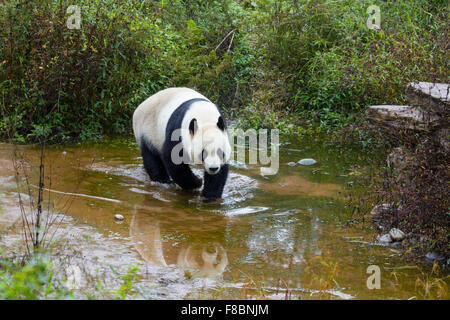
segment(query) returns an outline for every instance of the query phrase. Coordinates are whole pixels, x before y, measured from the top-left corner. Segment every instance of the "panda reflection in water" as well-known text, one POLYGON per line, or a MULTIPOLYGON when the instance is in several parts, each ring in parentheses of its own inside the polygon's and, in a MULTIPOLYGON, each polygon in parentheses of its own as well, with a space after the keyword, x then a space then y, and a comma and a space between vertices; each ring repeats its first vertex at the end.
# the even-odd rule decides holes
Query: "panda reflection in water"
POLYGON ((182 188, 190 190, 202 187, 202 181, 191 171, 190 164, 202 164, 204 168, 204 183, 202 195, 208 201, 213 201, 221 198, 228 175, 229 168, 227 163, 229 159, 231 151, 225 119, 217 106, 198 92, 188 88, 168 88, 153 95, 138 106, 133 115, 133 128, 136 140, 143 158, 144 167, 153 182, 170 183, 174 182, 182 188))

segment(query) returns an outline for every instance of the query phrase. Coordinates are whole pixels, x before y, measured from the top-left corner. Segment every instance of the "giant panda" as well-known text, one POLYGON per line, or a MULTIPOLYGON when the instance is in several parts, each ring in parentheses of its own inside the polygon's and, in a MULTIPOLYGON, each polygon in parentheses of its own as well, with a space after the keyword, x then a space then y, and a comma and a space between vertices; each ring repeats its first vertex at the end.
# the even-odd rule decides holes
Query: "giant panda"
POLYGON ((200 188, 203 181, 195 175, 190 168, 190 164, 201 164, 204 169, 203 189, 201 194, 207 202, 221 198, 228 175, 229 169, 228 162, 231 151, 225 119, 218 107, 208 99, 196 91, 188 88, 168 88, 153 95, 139 105, 133 115, 133 131, 143 159, 144 167, 151 180, 163 183, 175 183, 182 188, 189 190, 200 188))

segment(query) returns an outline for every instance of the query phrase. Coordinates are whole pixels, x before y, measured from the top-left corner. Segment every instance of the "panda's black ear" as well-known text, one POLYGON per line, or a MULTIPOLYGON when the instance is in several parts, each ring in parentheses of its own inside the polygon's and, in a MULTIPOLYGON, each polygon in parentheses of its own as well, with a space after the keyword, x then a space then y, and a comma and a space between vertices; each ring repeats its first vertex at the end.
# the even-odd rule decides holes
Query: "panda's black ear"
POLYGON ((217 123, 218 128, 223 131, 224 131, 225 127, 225 123, 223 117, 221 116, 220 115, 217 123))
POLYGON ((190 123, 189 126, 189 130, 191 135, 195 135, 195 132, 196 134, 198 128, 197 121, 195 118, 193 118, 190 123))

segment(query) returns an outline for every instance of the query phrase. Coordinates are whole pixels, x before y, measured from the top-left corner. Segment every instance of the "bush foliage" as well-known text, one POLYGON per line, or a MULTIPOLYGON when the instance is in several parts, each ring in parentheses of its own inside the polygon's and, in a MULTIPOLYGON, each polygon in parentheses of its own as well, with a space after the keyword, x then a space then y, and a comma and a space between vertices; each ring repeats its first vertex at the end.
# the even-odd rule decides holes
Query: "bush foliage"
POLYGON ((234 22, 230 8, 231 1, 212 1, 205 7, 198 2, 172 1, 162 7, 161 2, 149 1, 76 1, 81 10, 81 29, 69 29, 66 24, 71 14, 66 12, 72 1, 18 0, 0 4, 1 44, 0 83, 5 122, 0 128, 3 132, 6 126, 15 128, 16 140, 32 141, 44 134, 49 140, 86 139, 99 136, 105 133, 130 133, 130 117, 137 105, 150 95, 168 86, 182 86, 197 87, 217 101, 223 101, 226 106, 231 91, 238 80, 245 78, 246 59, 241 57, 250 51, 245 45, 239 45, 241 41, 238 31, 234 32, 233 46, 225 42, 222 46, 216 47, 225 34, 234 28, 234 22), (202 19, 213 13, 215 19, 202 19))
POLYGON ((33 141, 43 136, 55 142, 73 139, 88 139, 111 133, 130 134, 132 112, 145 98, 159 90, 171 86, 185 86, 197 89, 219 104, 229 116, 237 118, 242 126, 282 128, 284 132, 303 132, 300 128, 318 122, 326 129, 343 125, 369 104, 402 103, 405 84, 413 80, 448 81, 449 60, 446 54, 448 34, 448 13, 446 1, 392 1, 270 0, 216 0, 212 1, 188 0, 154 1, 84 0, 14 0, 0 3, 0 86, 3 120, 0 124, 0 133, 6 137, 6 128, 13 128, 16 141, 33 141), (381 7, 381 30, 371 30, 366 26, 367 8, 374 3, 381 7), (71 14, 67 9, 73 3, 81 8, 81 29, 69 29, 66 24, 71 14))
MULTIPOLYGON (((448 14, 446 1, 335 1, 321 0, 287 1, 247 1, 247 8, 258 8, 253 15, 261 18, 255 27, 259 31, 256 39, 258 51, 256 55, 263 66, 257 74, 258 81, 253 82, 254 92, 251 103, 260 111, 267 105, 281 113, 304 115, 299 120, 316 120, 328 127, 333 128, 347 123, 348 116, 361 113, 367 105, 382 104, 404 104, 404 91, 407 83, 414 80, 426 81, 447 82, 450 68, 448 56, 448 14), (366 22, 369 16, 366 11, 372 3, 380 6, 381 30, 368 29, 366 22)), ((253 122, 259 122, 266 114, 259 112, 253 122)))

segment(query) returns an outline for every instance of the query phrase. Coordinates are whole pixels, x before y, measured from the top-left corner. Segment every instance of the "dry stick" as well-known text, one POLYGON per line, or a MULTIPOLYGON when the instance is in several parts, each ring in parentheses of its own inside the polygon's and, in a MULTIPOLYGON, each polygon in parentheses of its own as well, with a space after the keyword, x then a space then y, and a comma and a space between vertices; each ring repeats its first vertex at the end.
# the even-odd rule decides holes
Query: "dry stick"
POLYGON ((214 50, 214 51, 218 51, 217 50, 223 42, 227 39, 229 35, 233 33, 233 36, 236 29, 234 29, 230 31, 222 40, 216 47, 214 50))
MULTIPOLYGON (((31 221, 31 227, 28 221, 28 218, 25 214, 24 218, 28 228, 28 232, 31 238, 32 243, 34 243, 35 239, 34 238, 34 233, 32 229, 32 227, 34 224, 34 217, 33 213, 34 209, 34 203, 32 194, 30 186, 31 186, 28 173, 27 173, 24 165, 24 161, 22 159, 22 171, 25 178, 26 185, 29 198, 30 211, 31 221)), ((18 189, 19 187, 19 175, 17 181, 18 189)), ((22 206, 24 205, 23 204, 19 202, 22 206)), ((28 247, 28 242, 27 245, 28 247)))
POLYGON ((53 214, 51 210, 50 211, 51 201, 51 195, 50 191, 52 184, 52 178, 51 180, 52 174, 52 167, 50 162, 50 167, 49 172, 50 170, 49 179, 48 197, 47 214, 47 218, 45 222, 45 225, 41 241, 41 246, 44 247, 45 239, 46 236, 48 232, 48 230, 51 225, 50 221, 53 219, 53 214))
POLYGON ((227 52, 229 51, 233 42, 234 37, 235 33, 236 32, 233 32, 232 37, 230 41, 230 43, 228 47, 227 52))
POLYGON ((24 175, 27 188, 28 196, 29 194, 29 199, 30 213, 34 212, 33 211, 34 205, 34 203, 31 191, 30 186, 29 178, 22 160, 22 170, 24 175))
MULTIPOLYGON (((50 162, 49 188, 48 193, 48 200, 47 217, 46 224, 44 230, 44 231, 41 242, 43 247, 45 243, 45 238, 50 228, 56 220, 58 215, 54 218, 54 214, 50 212, 50 205, 51 195, 50 197, 51 191, 50 192, 51 187, 52 167, 50 162)), ((53 112, 55 108, 60 106, 60 101, 62 84, 61 77, 62 73, 61 72, 60 78, 57 102, 50 111, 49 114, 53 112)), ((45 144, 45 140, 44 138, 44 142, 45 144)))
POLYGON ((285 298, 285 300, 288 300, 288 296, 290 299, 291 293, 291 292, 285 280, 282 280, 285 285, 286 289, 285 298))
POLYGON ((35 236, 35 243, 34 245, 35 249, 39 248, 40 242, 40 229, 42 210, 43 193, 44 185, 44 164, 43 164, 45 152, 45 141, 46 140, 42 141, 40 161, 39 182, 38 194, 37 211, 35 230, 36 235, 35 236))
POLYGON ((277 284, 276 296, 277 295, 278 295, 281 282, 281 278, 279 278, 277 284))
POLYGON ((29 233, 30 234, 31 240, 33 242, 31 228, 29 224, 28 219, 26 215, 23 203, 21 196, 20 186, 19 171, 19 165, 18 167, 16 156, 17 158, 16 149, 13 154, 13 165, 15 169, 15 177, 19 202, 19 206, 21 213, 23 230, 23 234, 25 239, 25 246, 27 251, 27 255, 31 257, 31 252, 29 246, 29 242, 28 235, 29 233), (27 232, 28 229, 28 233, 27 232))

